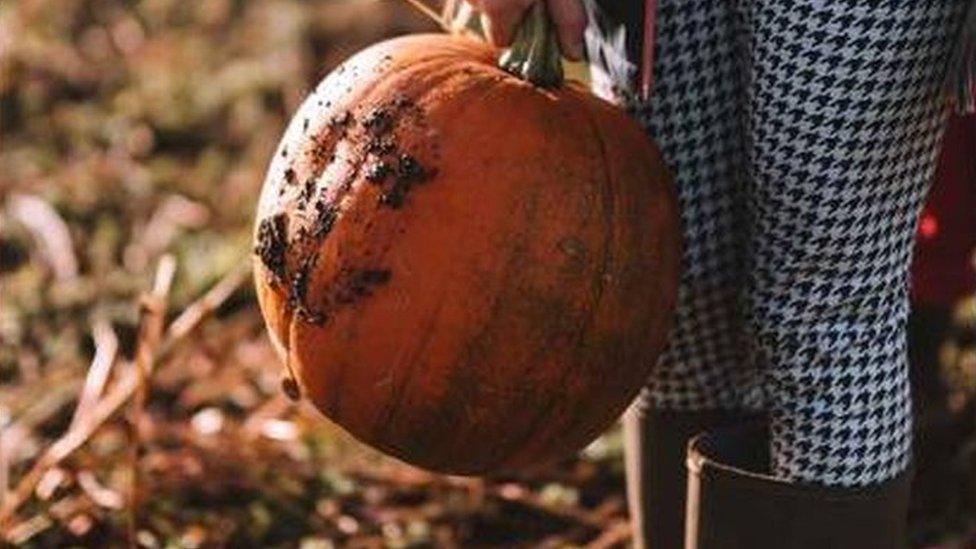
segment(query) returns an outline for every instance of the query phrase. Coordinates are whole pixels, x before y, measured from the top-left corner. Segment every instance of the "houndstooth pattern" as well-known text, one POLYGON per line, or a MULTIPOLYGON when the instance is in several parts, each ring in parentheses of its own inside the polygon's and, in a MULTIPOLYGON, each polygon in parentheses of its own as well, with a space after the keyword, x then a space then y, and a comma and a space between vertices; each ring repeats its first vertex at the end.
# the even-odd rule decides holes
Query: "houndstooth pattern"
POLYGON ((597 92, 628 104, 658 142, 676 177, 685 239, 684 270, 675 325, 669 346, 642 394, 645 406, 673 409, 768 409, 771 420, 772 471, 781 479, 837 485, 866 485, 892 478, 907 468, 911 452, 911 405, 906 359, 907 273, 916 219, 931 178, 946 111, 939 88, 964 0, 858 2, 854 0, 659 0, 656 89, 646 106, 633 101, 636 21, 613 20, 593 1, 587 39, 597 92))

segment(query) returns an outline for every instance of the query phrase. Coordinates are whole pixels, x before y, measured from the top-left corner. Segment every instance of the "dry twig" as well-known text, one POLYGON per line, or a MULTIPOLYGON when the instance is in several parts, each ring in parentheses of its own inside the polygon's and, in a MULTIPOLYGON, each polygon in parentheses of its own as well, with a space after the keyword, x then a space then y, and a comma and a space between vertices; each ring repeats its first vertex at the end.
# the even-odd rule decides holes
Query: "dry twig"
POLYGON ((91 414, 91 421, 81 423, 75 428, 68 431, 45 451, 25 476, 21 478, 13 490, 4 500, 0 513, 0 533, 7 537, 8 522, 17 510, 29 497, 37 483, 48 469, 58 464, 88 440, 91 435, 125 403, 135 390, 137 383, 136 373, 128 369, 102 400, 96 405, 91 414))
POLYGON ((586 549, 609 549, 613 547, 622 547, 626 546, 626 542, 630 540, 632 535, 630 525, 627 520, 618 520, 600 534, 597 538, 586 545, 586 549))
POLYGON ((30 231, 43 255, 58 280, 74 279, 78 274, 78 262, 72 244, 70 232, 67 225, 54 208, 41 198, 31 195, 20 194, 9 197, 8 207, 11 215, 30 231))
POLYGON ((170 255, 165 255, 159 262, 152 291, 141 299, 139 334, 136 350, 135 363, 137 378, 136 392, 131 412, 130 425, 132 440, 130 447, 130 490, 128 504, 128 529, 130 545, 135 545, 141 500, 139 490, 139 458, 143 448, 145 416, 145 409, 151 372, 162 337, 169 294, 176 269, 175 259, 170 255))
POLYGON ((250 262, 244 261, 210 289, 207 293, 186 308, 169 326, 166 333, 167 337, 163 345, 162 352, 166 352, 173 343, 180 340, 194 329, 205 318, 215 311, 250 277, 251 269, 250 262))
MULTIPOLYGON (((30 496, 36 485, 46 471, 55 466, 84 444, 97 429, 117 412, 135 393, 139 383, 137 368, 132 367, 124 369, 118 380, 113 383, 104 396, 90 412, 89 421, 82 422, 67 431, 45 451, 7 496, 0 507, 0 539, 8 536, 11 521, 17 510, 30 496)), ((178 331, 169 330, 161 344, 162 348, 169 348, 191 332, 203 317, 203 314, 193 323, 185 323, 186 329, 178 331)), ((217 309, 221 304, 214 299, 212 291, 188 307, 187 311, 194 310, 208 313, 217 309)), ((245 279, 235 271, 226 277, 214 287, 222 286, 227 279, 236 280, 236 285, 231 289, 219 292, 226 300, 245 279)))
POLYGON ((93 326, 93 338, 95 346, 95 352, 70 425, 68 430, 72 429, 80 422, 88 420, 88 416, 102 394, 117 355, 119 344, 118 339, 109 322, 104 319, 99 319, 93 326))
POLYGON ((435 22, 446 30, 449 30, 443 17, 420 0, 404 0, 410 5, 421 13, 435 22))

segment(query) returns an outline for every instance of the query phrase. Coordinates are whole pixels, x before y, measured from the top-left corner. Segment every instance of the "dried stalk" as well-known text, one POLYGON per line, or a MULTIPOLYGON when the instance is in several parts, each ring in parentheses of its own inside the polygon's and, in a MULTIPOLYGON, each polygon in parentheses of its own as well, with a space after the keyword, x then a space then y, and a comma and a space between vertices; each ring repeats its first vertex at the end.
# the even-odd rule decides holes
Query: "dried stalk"
POLYGON ((606 527, 608 510, 592 511, 577 507, 559 507, 548 504, 537 495, 529 490, 508 491, 505 485, 486 485, 482 480, 459 477, 448 477, 412 469, 413 477, 406 477, 401 473, 392 475, 380 468, 355 464, 349 464, 342 469, 347 476, 381 483, 424 487, 434 485, 443 485, 468 489, 484 490, 485 495, 494 499, 522 506, 538 513, 552 516, 594 532, 601 532, 606 527))
POLYGON ((8 198, 9 213, 28 229, 37 243, 42 255, 49 265, 58 280, 68 280, 76 278, 78 274, 78 261, 74 251, 68 226, 55 209, 41 198, 31 195, 14 195, 8 198))
POLYGON ((609 548, 624 546, 627 542, 631 540, 632 535, 631 526, 627 520, 619 520, 614 523, 608 528, 601 533, 601 535, 586 545, 586 549, 611 549, 609 548))
MULTIPOLYGON (((80 422, 64 434, 47 449, 7 496, 0 507, 0 536, 6 537, 10 522, 17 510, 30 496, 38 482, 47 470, 57 465, 85 443, 97 429, 115 414, 135 393, 139 383, 137 368, 133 366, 122 369, 119 379, 110 386, 105 395, 90 412, 88 421, 80 422)), ((236 271, 228 275, 209 292, 188 307, 186 311, 195 310, 194 316, 200 315, 194 323, 184 321, 185 328, 180 330, 168 330, 161 344, 162 349, 170 348, 187 335, 197 326, 204 316, 219 308, 222 302, 216 301, 214 295, 228 297, 246 280, 236 271), (236 281, 237 286, 224 282, 230 278, 236 281), (225 287, 218 295, 216 287, 225 287), (229 291, 226 286, 233 286, 229 291)))
MULTIPOLYGON (((7 426, 2 423, 0 423, 0 510, 4 507, 9 498, 10 461, 9 452, 5 439, 6 432, 5 430, 7 426)), ((3 422, 5 418, 0 418, 0 422, 3 422)))
POLYGON ((488 490, 487 494, 497 499, 517 504, 537 512, 550 515, 571 523, 593 530, 600 531, 604 526, 605 522, 604 518, 588 510, 576 507, 559 507, 547 504, 537 495, 527 490, 514 496, 509 494, 501 487, 496 486, 488 490))
POLYGON ((93 325, 93 338, 95 346, 95 352, 70 425, 69 430, 75 427, 79 422, 86 421, 91 411, 101 396, 110 374, 118 352, 119 342, 117 337, 109 322, 104 319, 100 319, 93 325))
POLYGON ((180 340, 194 329, 205 318, 215 311, 251 276, 251 262, 241 262, 238 267, 230 272, 199 299, 187 307, 169 326, 166 333, 167 337, 161 351, 165 353, 174 342, 180 340))
POLYGON ((130 445, 130 489, 127 510, 127 520, 130 545, 135 546, 141 505, 139 486, 139 461, 143 447, 143 433, 146 421, 145 406, 148 396, 149 381, 157 350, 162 339, 168 299, 176 269, 175 259, 170 255, 165 255, 159 262, 152 291, 141 299, 139 331, 135 357, 135 366, 137 381, 135 398, 132 406, 129 424, 132 441, 130 445))
POLYGON ((480 23, 476 13, 470 4, 462 0, 456 0, 457 8, 449 12, 445 11, 445 20, 449 22, 450 32, 478 39, 484 39, 480 31, 480 23))
POLYGON ((91 412, 90 421, 81 423, 75 428, 68 431, 45 451, 25 476, 21 478, 14 489, 4 500, 3 506, 0 510, 0 530, 6 538, 8 523, 16 511, 29 497, 38 482, 49 468, 55 466, 87 441, 89 437, 125 403, 137 388, 137 378, 136 373, 128 369, 107 394, 91 412))
POLYGON ((444 30, 449 32, 451 30, 448 22, 439 14, 423 2, 420 0, 404 0, 412 7, 438 24, 444 30))

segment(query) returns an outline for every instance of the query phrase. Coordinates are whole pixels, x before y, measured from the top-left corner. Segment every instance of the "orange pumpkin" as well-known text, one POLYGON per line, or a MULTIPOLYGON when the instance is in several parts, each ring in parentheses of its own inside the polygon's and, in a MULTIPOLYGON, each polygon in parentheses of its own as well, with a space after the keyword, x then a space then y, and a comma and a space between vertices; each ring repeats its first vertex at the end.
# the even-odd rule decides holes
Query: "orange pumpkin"
POLYGON ((460 474, 479 474, 537 464, 577 451, 610 425, 636 394, 657 359, 668 330, 678 281, 679 249, 676 206, 661 156, 634 121, 574 83, 545 90, 496 67, 500 52, 477 40, 447 35, 411 35, 377 44, 355 55, 326 78, 294 116, 270 167, 259 205, 255 252, 258 296, 269 330, 295 379, 287 379, 288 390, 308 397, 321 412, 364 442, 411 463, 434 470, 460 474))

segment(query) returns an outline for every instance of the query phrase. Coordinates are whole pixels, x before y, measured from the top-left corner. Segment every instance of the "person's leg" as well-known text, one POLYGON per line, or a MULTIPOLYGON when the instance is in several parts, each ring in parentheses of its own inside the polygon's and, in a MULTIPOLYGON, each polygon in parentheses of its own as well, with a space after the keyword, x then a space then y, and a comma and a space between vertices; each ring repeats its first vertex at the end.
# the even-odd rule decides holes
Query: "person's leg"
POLYGON ((706 428, 741 416, 743 410, 755 409, 760 403, 755 391, 757 374, 746 362, 737 301, 742 282, 743 206, 738 186, 743 159, 742 92, 737 63, 732 3, 727 0, 659 0, 654 92, 647 105, 635 102, 643 13, 640 0, 590 0, 588 6, 591 24, 587 31, 587 44, 597 94, 627 105, 660 146, 675 179, 681 208, 684 243, 683 272, 676 318, 669 345, 643 393, 624 418, 628 492, 637 548, 674 549, 682 545, 685 487, 685 449, 688 438, 706 428))
POLYGON ((786 480, 858 487, 891 479, 908 468, 911 450, 911 416, 906 352, 907 274, 917 218, 932 176, 947 110, 942 84, 963 1, 865 3, 854 0, 793 1, 754 0, 744 14, 751 32, 752 84, 748 123, 749 166, 750 276, 744 303, 755 360, 761 366, 770 405, 773 473, 786 480))
POLYGON ((733 460, 736 435, 712 436, 719 444, 701 444, 696 451, 706 468, 693 470, 692 503, 698 503, 689 538, 693 547, 847 547, 874 538, 878 547, 896 547, 907 501, 912 429, 906 350, 907 273, 917 216, 931 178, 947 107, 942 88, 947 61, 964 2, 959 0, 861 2, 856 0, 741 0, 741 17, 749 35, 743 46, 750 60, 747 128, 749 219, 749 281, 743 304, 753 361, 760 366, 770 417, 768 437, 751 436, 752 443, 770 446, 750 450, 753 458, 768 450, 768 464, 749 460, 752 475, 720 467, 723 456, 733 460), (747 520, 765 511, 766 520, 747 520))

